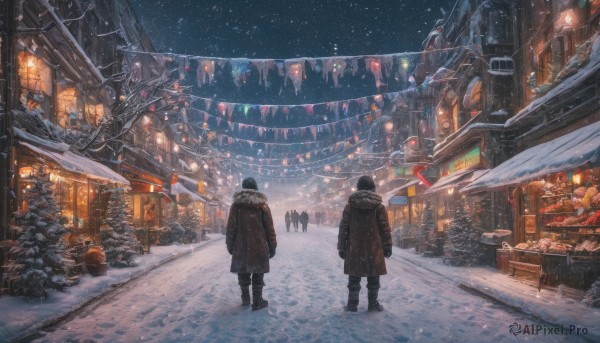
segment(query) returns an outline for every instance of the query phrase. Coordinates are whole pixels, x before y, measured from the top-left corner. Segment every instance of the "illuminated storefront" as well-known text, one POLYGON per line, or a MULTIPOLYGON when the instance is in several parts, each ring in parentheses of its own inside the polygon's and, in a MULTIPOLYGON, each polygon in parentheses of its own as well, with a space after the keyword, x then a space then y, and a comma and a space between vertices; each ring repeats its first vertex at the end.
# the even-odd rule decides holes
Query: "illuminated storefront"
POLYGON ((67 144, 46 141, 15 128, 16 133, 19 138, 17 166, 19 171, 16 177, 16 190, 19 209, 25 209, 27 205, 23 198, 24 189, 29 187, 35 170, 43 166, 50 175, 50 180, 54 185, 54 195, 64 220, 64 225, 71 231, 69 236, 76 237, 86 234, 95 240, 99 239, 99 231, 106 213, 108 201, 107 190, 117 187, 129 187, 129 182, 124 178, 109 168, 101 164, 70 152, 67 144))

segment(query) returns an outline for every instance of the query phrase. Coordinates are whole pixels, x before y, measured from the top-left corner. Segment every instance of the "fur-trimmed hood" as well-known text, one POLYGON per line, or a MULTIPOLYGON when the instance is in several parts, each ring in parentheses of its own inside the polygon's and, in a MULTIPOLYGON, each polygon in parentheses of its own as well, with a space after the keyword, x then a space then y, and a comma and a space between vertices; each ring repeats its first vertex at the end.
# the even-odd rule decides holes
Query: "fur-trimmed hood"
POLYGON ((245 206, 258 206, 267 203, 267 196, 263 193, 255 190, 249 189, 244 189, 235 193, 233 196, 233 204, 245 206))
POLYGON ((354 208, 363 209, 373 209, 382 203, 382 197, 374 192, 369 190, 360 190, 350 195, 348 202, 350 207, 354 208))

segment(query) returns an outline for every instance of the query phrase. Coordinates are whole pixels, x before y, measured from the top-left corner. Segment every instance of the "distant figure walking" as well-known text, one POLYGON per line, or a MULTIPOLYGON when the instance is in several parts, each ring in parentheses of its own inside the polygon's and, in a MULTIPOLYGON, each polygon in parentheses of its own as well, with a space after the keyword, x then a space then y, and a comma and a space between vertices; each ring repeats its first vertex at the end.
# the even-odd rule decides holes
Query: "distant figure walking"
POLYGON ((338 246, 339 255, 344 261, 344 273, 349 275, 349 281, 347 286, 349 290, 348 301, 346 309, 353 312, 357 311, 359 299, 361 277, 367 277, 368 299, 368 311, 383 311, 383 307, 378 303, 378 291, 380 287, 379 276, 387 274, 385 259, 392 255, 392 238, 386 209, 382 202, 382 197, 375 193, 375 184, 372 178, 366 175, 360 177, 357 184, 357 191, 350 195, 339 225, 338 246))
POLYGON ((294 209, 292 212, 291 216, 292 222, 296 233, 298 230, 298 226, 299 216, 298 212, 294 209))
POLYGON ((290 232, 290 228, 291 220, 289 211, 286 211, 285 217, 285 221, 286 227, 287 232, 290 232))
POLYGON ((234 194, 228 218, 226 236, 226 244, 228 252, 232 255, 231 272, 238 274, 238 281, 241 289, 242 305, 246 306, 250 305, 249 287, 252 283, 252 310, 258 310, 268 306, 268 302, 261 297, 264 284, 264 273, 270 272, 269 259, 275 255, 277 243, 271 214, 266 195, 258 191, 258 187, 254 178, 248 177, 242 181, 242 190, 234 194))
POLYGON ((316 212, 315 215, 315 220, 318 228, 319 226, 320 228, 320 225, 322 217, 322 213, 320 212, 316 212))
POLYGON ((302 226, 302 230, 303 232, 307 232, 307 226, 309 221, 309 217, 308 213, 304 210, 300 215, 299 221, 301 222, 302 226))

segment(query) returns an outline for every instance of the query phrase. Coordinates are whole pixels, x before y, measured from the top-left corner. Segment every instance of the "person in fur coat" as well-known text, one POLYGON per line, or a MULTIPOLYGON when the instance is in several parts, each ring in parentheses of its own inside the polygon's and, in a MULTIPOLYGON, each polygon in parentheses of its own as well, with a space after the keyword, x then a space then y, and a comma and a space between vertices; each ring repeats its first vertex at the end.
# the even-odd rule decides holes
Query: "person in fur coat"
POLYGON ((348 311, 356 312, 358 307, 361 277, 367 277, 368 301, 368 311, 382 311, 383 307, 378 303, 378 291, 380 287, 379 277, 387 273, 384 257, 389 258, 392 254, 392 238, 386 209, 382 202, 382 197, 375 193, 375 184, 372 178, 366 175, 360 177, 357 184, 357 191, 350 195, 339 225, 338 246, 337 245, 339 255, 344 261, 344 273, 349 275, 348 287, 349 291, 347 307, 348 311))
POLYGON ((242 305, 246 306, 250 305, 250 299, 249 286, 252 285, 252 310, 258 310, 268 306, 268 302, 261 297, 264 284, 264 274, 269 272, 269 259, 275 255, 277 244, 272 218, 266 195, 258 191, 258 187, 255 178, 248 177, 242 181, 242 190, 234 194, 228 217, 226 236, 226 243, 228 251, 232 256, 230 272, 238 274, 238 280, 242 294, 242 305))

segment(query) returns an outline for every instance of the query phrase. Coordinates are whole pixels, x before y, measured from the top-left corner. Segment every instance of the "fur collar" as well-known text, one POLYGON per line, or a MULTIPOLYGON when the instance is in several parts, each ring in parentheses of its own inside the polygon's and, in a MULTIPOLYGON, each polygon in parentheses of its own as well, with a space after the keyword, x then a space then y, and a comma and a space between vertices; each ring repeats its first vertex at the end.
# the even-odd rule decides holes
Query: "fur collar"
POLYGON ((245 205, 256 206, 267 203, 267 197, 264 193, 251 189, 244 189, 235 193, 233 196, 233 204, 241 205, 245 205))
POLYGON ((354 208, 365 209, 373 209, 383 202, 381 196, 372 191, 366 190, 360 190, 350 195, 348 202, 350 206, 354 208))

